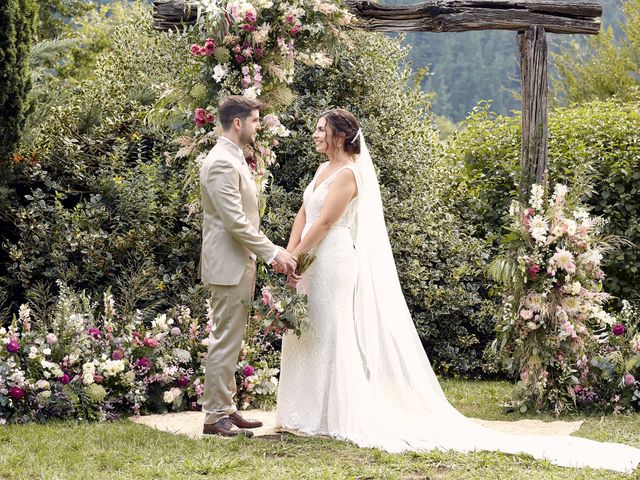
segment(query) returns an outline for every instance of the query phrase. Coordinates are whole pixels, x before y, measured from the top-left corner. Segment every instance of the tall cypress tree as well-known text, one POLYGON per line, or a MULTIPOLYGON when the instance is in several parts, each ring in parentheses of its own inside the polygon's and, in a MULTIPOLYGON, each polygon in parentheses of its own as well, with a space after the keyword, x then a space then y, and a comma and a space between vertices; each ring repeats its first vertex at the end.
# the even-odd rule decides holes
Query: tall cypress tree
POLYGON ((27 105, 27 96, 31 87, 30 73, 28 61, 30 49, 35 32, 36 18, 36 5, 35 0, 0 0, 0 159, 8 157, 14 150, 20 139, 20 134, 25 122, 27 105))

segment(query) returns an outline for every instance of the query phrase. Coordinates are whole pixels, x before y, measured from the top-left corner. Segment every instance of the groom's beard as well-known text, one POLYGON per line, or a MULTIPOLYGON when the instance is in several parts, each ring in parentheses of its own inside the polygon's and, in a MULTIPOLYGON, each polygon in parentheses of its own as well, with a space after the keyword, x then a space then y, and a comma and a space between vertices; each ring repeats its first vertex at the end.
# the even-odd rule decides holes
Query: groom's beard
POLYGON ((239 136, 239 140, 242 147, 246 146, 255 147, 255 139, 257 135, 258 134, 251 135, 247 133, 241 132, 241 135, 239 136))

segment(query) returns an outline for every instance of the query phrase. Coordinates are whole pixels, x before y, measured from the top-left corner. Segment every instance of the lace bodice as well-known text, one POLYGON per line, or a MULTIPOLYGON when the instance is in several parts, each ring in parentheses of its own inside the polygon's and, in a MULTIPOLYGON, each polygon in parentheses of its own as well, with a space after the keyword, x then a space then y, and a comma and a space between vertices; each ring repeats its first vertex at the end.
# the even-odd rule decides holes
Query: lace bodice
MULTIPOLYGON (((342 167, 326 178, 319 184, 317 184, 317 179, 320 173, 327 167, 329 163, 325 161, 318 169, 314 178, 309 184, 304 192, 303 201, 305 209, 306 218, 305 231, 319 218, 330 188, 338 173, 346 169, 350 169, 354 174, 358 188, 360 184, 359 179, 359 173, 355 164, 349 164, 342 167)), ((352 232, 352 236, 355 240, 356 221, 356 217, 358 206, 358 196, 351 200, 344 214, 331 228, 349 228, 352 232)))

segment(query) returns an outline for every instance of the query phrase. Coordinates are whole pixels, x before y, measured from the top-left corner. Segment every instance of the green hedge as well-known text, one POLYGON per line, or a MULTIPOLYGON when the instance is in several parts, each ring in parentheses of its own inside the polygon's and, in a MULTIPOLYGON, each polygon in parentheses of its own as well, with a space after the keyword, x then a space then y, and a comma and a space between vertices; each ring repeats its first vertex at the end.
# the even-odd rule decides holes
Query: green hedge
MULTIPOLYGON (((606 233, 625 237, 636 245, 613 253, 606 258, 605 269, 607 276, 605 287, 607 291, 621 298, 638 299, 640 290, 640 149, 640 94, 633 101, 623 102, 616 99, 587 103, 554 110, 549 114, 549 181, 566 183, 580 190, 593 213, 607 218, 606 233)), ((493 117, 480 107, 469 117, 463 131, 451 140, 448 147, 448 156, 459 166, 460 178, 468 187, 471 196, 462 203, 475 218, 471 221, 477 225, 476 236, 493 238, 500 233, 502 218, 507 212, 511 200, 515 195, 515 184, 519 166, 520 132, 520 118, 493 117)))

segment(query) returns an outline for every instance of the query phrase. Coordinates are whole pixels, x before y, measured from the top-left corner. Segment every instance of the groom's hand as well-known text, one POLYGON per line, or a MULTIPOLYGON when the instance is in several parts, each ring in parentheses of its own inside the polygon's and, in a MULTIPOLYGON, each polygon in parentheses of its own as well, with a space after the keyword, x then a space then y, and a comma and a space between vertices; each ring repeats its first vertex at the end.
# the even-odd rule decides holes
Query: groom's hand
POLYGON ((285 250, 280 248, 272 264, 273 268, 279 273, 287 274, 288 275, 295 272, 297 265, 295 257, 285 250))

